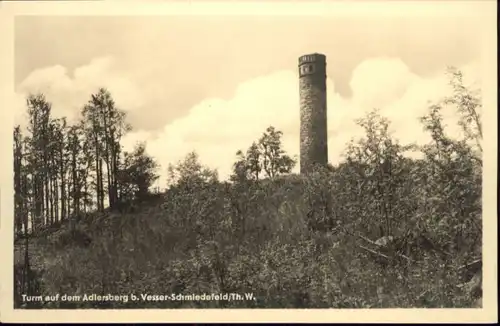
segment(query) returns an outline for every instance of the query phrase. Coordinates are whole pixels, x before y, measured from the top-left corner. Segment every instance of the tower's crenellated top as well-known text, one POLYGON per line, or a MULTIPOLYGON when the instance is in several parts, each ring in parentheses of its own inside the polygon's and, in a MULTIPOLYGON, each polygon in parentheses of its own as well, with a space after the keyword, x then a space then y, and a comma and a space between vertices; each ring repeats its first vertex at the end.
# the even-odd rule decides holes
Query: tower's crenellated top
POLYGON ((325 75, 326 78, 326 56, 322 54, 318 53, 314 53, 305 55, 299 57, 299 73, 300 77, 308 75, 319 75, 317 76, 325 75))
POLYGON ((320 62, 325 63, 326 61, 326 56, 323 54, 317 53, 314 53, 305 55, 299 57, 299 66, 303 65, 301 64, 309 63, 320 62))

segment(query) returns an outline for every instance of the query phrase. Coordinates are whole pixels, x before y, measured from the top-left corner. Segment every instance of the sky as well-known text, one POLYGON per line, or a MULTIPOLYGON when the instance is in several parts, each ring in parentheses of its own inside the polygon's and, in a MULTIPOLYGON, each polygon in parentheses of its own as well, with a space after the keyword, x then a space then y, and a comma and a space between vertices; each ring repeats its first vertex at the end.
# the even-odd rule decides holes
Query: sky
MULTIPOLYGON (((298 56, 319 51, 327 56, 327 89, 329 162, 338 163, 347 142, 353 137, 362 136, 362 130, 353 122, 375 107, 390 120, 394 136, 403 143, 428 141, 417 119, 426 112, 429 101, 436 101, 449 91, 445 74, 446 66, 453 65, 463 70, 468 84, 481 85, 481 17, 472 15, 470 9, 456 13, 447 15, 434 15, 430 12, 420 15, 330 17, 296 16, 155 16, 151 17, 129 16, 33 16, 15 17, 15 84, 17 97, 16 124, 25 122, 25 99, 28 93, 43 92, 52 104, 54 115, 76 119, 81 108, 100 86, 109 89, 118 107, 125 110, 134 129, 123 141, 126 150, 130 150, 137 141, 147 141, 147 151, 160 162, 161 185, 165 181, 168 164, 175 163, 194 150, 199 154, 202 163, 218 170, 222 178, 228 177, 238 149, 246 150, 271 124, 282 131, 284 148, 292 155, 299 155, 299 127, 298 56)), ((455 133, 453 111, 447 111, 450 133, 455 133)))

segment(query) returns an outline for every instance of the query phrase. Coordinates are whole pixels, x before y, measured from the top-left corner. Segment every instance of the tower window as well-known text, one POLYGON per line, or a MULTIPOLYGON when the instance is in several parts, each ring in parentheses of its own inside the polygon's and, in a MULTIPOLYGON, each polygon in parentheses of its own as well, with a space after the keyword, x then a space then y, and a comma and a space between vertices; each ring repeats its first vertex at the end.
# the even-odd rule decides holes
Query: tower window
POLYGON ((314 65, 312 64, 308 64, 310 65, 304 65, 300 67, 300 73, 303 74, 307 74, 314 73, 315 69, 314 65))

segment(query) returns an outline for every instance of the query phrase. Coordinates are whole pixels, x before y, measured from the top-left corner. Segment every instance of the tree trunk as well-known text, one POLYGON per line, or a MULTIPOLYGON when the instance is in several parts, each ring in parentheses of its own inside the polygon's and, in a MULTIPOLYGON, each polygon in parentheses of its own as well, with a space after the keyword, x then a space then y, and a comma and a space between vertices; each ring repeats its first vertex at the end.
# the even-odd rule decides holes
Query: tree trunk
POLYGON ((60 187, 61 199, 61 210, 60 221, 61 219, 62 221, 67 214, 66 209, 66 172, 66 165, 64 161, 64 155, 63 148, 64 144, 62 144, 60 152, 60 177, 61 183, 60 187))

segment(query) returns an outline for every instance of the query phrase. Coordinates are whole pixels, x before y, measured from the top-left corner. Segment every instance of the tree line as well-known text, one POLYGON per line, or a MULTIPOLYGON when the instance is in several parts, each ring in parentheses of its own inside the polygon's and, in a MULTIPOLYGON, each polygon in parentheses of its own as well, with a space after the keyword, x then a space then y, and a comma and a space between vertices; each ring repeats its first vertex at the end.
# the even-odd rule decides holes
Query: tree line
POLYGON ((35 231, 94 210, 102 211, 107 207, 112 210, 118 209, 121 203, 146 196, 151 185, 158 177, 156 173, 158 165, 154 158, 146 154, 146 143, 138 143, 130 153, 123 150, 122 138, 133 129, 126 120, 126 112, 117 107, 109 91, 101 87, 81 109, 79 118, 74 124, 69 124, 66 118, 55 118, 52 114, 52 106, 43 94, 30 94, 26 101, 28 118, 26 128, 16 125, 13 132, 14 186, 14 204, 15 234, 20 235, 23 231, 28 232, 35 231))

